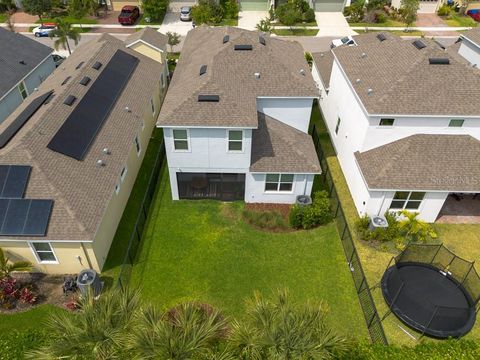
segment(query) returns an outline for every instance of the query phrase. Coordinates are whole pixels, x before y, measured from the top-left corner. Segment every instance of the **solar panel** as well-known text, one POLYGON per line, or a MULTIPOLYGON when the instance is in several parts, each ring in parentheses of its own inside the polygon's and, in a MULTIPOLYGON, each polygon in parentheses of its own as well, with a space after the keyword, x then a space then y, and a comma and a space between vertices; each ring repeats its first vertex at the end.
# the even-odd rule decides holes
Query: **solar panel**
POLYGON ((225 35, 223 38, 223 42, 224 44, 228 42, 229 40, 229 35, 225 35))
POLYGON ((378 37, 376 38, 380 40, 380 42, 381 42, 387 39, 386 35, 384 33, 380 33, 375 37, 378 37))
POLYGON ((90 81, 91 80, 88 76, 84 76, 80 81, 79 83, 82 85, 86 86, 90 81))
POLYGON ((219 96, 217 95, 198 95, 198 102, 219 102, 219 96))
POLYGON ((19 199, 0 199, 0 235, 19 236, 45 236, 47 230, 50 217, 53 206, 53 200, 19 199))
POLYGON ((73 104, 76 99, 76 97, 72 95, 68 95, 66 99, 64 100, 63 104, 70 106, 73 104))
POLYGON ((414 40, 412 44, 418 49, 419 49, 419 50, 424 48, 427 46, 420 40, 414 40))
POLYGON ((207 69, 207 65, 203 65, 200 67, 200 71, 199 74, 202 75, 206 73, 207 69))
POLYGON ((264 37, 263 36, 259 36, 259 43, 263 45, 266 45, 266 42, 264 37))
POLYGON ((110 113, 136 67, 139 61, 137 58, 121 50, 117 50, 114 55, 80 101, 76 107, 57 132, 47 146, 51 150, 58 152, 78 160, 83 160, 100 129, 110 113))
POLYGON ((28 182, 31 169, 31 166, 11 165, 0 165, 0 184, 1 188, 0 197, 3 198, 23 198, 28 182))
POLYGON ((253 46, 251 45, 244 45, 238 44, 240 45, 234 45, 234 50, 252 50, 253 48, 253 46))
POLYGON ((0 135, 0 148, 5 147, 11 139, 23 126, 35 113, 40 107, 49 98, 53 91, 49 91, 39 96, 30 102, 30 103, 6 128, 0 135))
POLYGON ((97 61, 92 65, 92 67, 93 69, 98 70, 101 68, 102 65, 103 64, 97 61))
POLYGON ((438 65, 448 65, 450 63, 449 58, 429 58, 429 64, 438 65))

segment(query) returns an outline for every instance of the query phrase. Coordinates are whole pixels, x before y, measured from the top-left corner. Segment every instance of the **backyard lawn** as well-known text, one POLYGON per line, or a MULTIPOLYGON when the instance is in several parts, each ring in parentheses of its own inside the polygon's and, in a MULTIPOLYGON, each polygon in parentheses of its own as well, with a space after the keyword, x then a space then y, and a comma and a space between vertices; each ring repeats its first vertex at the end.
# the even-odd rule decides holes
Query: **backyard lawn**
POLYGON ((150 220, 148 224, 138 262, 134 267, 130 285, 141 287, 144 298, 164 308, 172 307, 180 302, 194 299, 211 304, 221 309, 229 316, 241 317, 244 310, 244 300, 258 290, 267 295, 278 289, 287 288, 295 299, 302 301, 309 299, 326 301, 330 307, 330 323, 340 332, 360 338, 368 338, 364 320, 334 223, 314 230, 282 233, 272 233, 256 230, 242 221, 241 214, 244 204, 240 202, 232 203, 205 200, 193 201, 172 201, 166 168, 160 181, 150 220))
MULTIPOLYGON (((314 107, 313 115, 315 124, 320 133, 322 144, 332 176, 348 222, 350 226, 359 256, 370 287, 378 284, 391 258, 398 253, 392 246, 374 246, 358 238, 354 232, 355 222, 359 217, 339 163, 337 159, 318 107, 314 107)), ((435 229, 438 235, 438 242, 442 242, 452 251, 468 260, 480 263, 480 224, 434 224, 435 229)), ((397 344, 414 345, 418 342, 403 330, 418 338, 420 334, 402 324, 392 313, 382 322, 388 341, 397 344)), ((381 318, 388 310, 381 291, 378 287, 371 292, 381 318)), ((465 338, 470 339, 480 339, 480 324, 477 322, 474 328, 465 338)), ((480 267, 476 266, 479 272, 480 267)))

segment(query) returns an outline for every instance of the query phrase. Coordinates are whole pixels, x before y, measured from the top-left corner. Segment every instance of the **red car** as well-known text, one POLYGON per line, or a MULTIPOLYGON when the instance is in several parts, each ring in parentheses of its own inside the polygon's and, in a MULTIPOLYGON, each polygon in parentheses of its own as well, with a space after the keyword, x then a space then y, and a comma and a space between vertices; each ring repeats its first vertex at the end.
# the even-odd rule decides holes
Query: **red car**
POLYGON ((469 16, 473 19, 478 22, 480 22, 480 9, 474 9, 467 11, 467 15, 469 16))
POLYGON ((118 22, 122 25, 133 25, 140 16, 140 11, 138 7, 136 6, 127 5, 122 8, 121 12, 118 17, 118 22))

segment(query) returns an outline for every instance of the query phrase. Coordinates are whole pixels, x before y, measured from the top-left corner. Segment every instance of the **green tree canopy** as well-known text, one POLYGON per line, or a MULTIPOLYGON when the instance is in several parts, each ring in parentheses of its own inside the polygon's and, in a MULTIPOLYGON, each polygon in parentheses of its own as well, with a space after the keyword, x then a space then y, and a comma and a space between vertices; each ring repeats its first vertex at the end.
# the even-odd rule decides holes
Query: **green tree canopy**
POLYGON ((419 0, 401 0, 401 4, 402 14, 404 21, 409 28, 415 21, 417 17, 417 12, 419 8, 419 0))
POLYGON ((39 18, 41 23, 43 24, 42 16, 46 13, 50 12, 52 9, 52 1, 50 0, 22 0, 22 5, 25 12, 29 14, 38 16, 39 18))
POLYGON ((78 28, 72 27, 71 23, 60 18, 57 18, 56 21, 57 25, 57 29, 49 33, 49 38, 56 38, 54 42, 54 46, 57 51, 60 46, 64 49, 69 51, 69 54, 71 54, 71 50, 69 42, 69 39, 73 40, 76 46, 79 41, 81 36, 78 28))

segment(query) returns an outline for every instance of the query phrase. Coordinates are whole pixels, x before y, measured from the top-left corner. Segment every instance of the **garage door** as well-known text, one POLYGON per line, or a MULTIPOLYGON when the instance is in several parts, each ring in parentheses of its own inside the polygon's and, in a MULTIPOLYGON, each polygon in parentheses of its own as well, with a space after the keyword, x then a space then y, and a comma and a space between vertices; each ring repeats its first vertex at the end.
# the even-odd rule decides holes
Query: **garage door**
POLYGON ((319 0, 315 0, 315 11, 320 12, 342 12, 344 7, 344 2, 343 0, 335 1, 329 0, 331 1, 319 0))
POLYGON ((269 1, 267 0, 262 0, 264 1, 258 0, 241 0, 240 5, 240 10, 243 11, 268 11, 269 9, 269 1))

